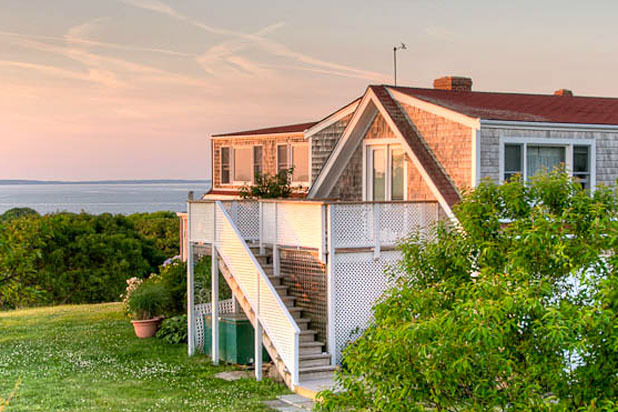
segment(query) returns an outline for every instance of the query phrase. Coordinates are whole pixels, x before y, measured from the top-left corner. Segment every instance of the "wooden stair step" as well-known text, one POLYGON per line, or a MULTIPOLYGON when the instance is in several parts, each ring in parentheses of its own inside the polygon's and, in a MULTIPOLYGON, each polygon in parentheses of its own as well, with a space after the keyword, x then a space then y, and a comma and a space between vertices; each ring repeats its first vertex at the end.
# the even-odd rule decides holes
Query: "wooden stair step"
POLYGON ((324 343, 322 342, 312 341, 314 342, 299 342, 299 346, 300 354, 303 355, 315 354, 319 354, 323 353, 322 348, 324 347, 324 343))
POLYGON ((311 380, 324 378, 329 377, 333 375, 337 368, 331 365, 326 366, 319 366, 303 368, 299 368, 299 378, 302 380, 311 380))
POLYGON ((284 285, 276 285, 274 287, 277 292, 282 298, 285 296, 287 296, 287 292, 288 286, 284 285))
POLYGON ((320 354, 315 354, 299 355, 299 362, 300 368, 314 367, 321 366, 329 366, 331 363, 331 355, 327 353, 318 353, 320 354))
POLYGON ((306 329, 308 330, 301 330, 299 338, 299 342, 311 342, 315 340, 315 335, 318 333, 314 330, 306 329))

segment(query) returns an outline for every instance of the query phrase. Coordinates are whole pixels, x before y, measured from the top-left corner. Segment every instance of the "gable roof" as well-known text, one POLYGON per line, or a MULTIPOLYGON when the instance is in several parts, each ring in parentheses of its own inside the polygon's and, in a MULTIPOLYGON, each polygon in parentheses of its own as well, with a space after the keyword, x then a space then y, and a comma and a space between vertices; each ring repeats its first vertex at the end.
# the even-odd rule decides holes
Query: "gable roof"
POLYGON ((487 120, 564 123, 611 125, 618 125, 618 98, 571 96, 513 93, 462 91, 386 86, 390 89, 443 107, 471 117, 487 120))
POLYGON ((307 122, 301 123, 288 125, 271 127, 267 128, 258 129, 236 132, 212 135, 212 137, 231 137, 238 136, 261 135, 279 134, 290 133, 301 133, 313 126, 318 122, 307 122))
POLYGON ((446 173, 423 139, 409 121, 406 114, 384 86, 369 86, 373 91, 388 115, 418 160, 421 166, 425 171, 450 208, 460 200, 460 196, 455 186, 446 173))

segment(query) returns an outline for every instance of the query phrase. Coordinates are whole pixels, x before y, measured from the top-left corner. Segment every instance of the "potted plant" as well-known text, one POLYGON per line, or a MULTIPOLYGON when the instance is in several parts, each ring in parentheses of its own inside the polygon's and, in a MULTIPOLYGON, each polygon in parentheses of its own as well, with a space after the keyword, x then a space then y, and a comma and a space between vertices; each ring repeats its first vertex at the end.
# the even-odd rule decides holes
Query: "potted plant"
POLYGON ((167 305, 169 301, 169 292, 162 283, 145 280, 132 291, 128 297, 127 302, 128 309, 137 338, 149 338, 154 336, 164 317, 162 315, 164 309, 167 305))

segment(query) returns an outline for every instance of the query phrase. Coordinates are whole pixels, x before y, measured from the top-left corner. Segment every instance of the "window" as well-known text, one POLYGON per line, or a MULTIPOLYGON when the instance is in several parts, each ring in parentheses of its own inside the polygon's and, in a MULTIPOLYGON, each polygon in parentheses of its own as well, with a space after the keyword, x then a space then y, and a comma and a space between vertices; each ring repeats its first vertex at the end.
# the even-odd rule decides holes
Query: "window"
POLYGON ((221 165, 221 184, 230 184, 230 168, 231 170, 230 163, 231 159, 230 154, 230 147, 223 147, 220 149, 221 165))
POLYGON ((289 145, 286 144, 282 145, 278 145, 277 148, 277 172, 279 172, 283 170, 289 169, 288 154, 288 146, 289 145))
POLYGON ((398 145, 376 145, 366 145, 366 174, 367 178, 366 191, 366 199, 376 201, 405 200, 406 196, 406 174, 405 151, 398 145))
POLYGON ((513 139, 513 141, 506 142, 503 147, 503 180, 509 180, 516 174, 521 174, 525 181, 542 170, 550 171, 563 165, 569 173, 578 178, 584 188, 591 188, 592 172, 591 157, 593 142, 586 142, 586 144, 574 144, 570 141, 557 142, 553 140, 543 139, 527 141, 520 139, 513 139))
POLYGON ((309 144, 295 144, 290 147, 292 147, 292 156, 291 163, 293 167, 292 181, 302 183, 309 182, 309 144))
POLYGON ((573 176, 577 177, 579 181, 584 189, 590 189, 590 169, 591 171, 590 162, 590 146, 579 145, 573 147, 573 176))
POLYGON ((277 172, 293 168, 292 179, 292 183, 303 184, 308 184, 310 180, 309 169, 309 152, 310 148, 308 143, 294 143, 290 144, 281 144, 277 146, 277 172))
POLYGON ((252 147, 249 146, 245 147, 234 148, 234 182, 248 182, 252 181, 252 147))
POLYGON ((254 146, 253 149, 253 177, 254 181, 256 176, 259 174, 263 174, 263 147, 261 146, 254 146))

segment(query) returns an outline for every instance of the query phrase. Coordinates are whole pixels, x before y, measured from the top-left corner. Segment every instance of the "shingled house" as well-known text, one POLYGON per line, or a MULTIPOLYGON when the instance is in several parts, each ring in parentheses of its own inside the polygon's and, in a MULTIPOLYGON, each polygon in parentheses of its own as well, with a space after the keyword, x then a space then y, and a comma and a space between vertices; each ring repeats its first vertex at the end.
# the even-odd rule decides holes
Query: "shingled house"
MULTIPOLYGON (((399 238, 440 218, 455 219, 452 210, 464 189, 474 187, 484 178, 500 182, 519 172, 526 180, 542 169, 562 165, 588 189, 600 184, 613 185, 618 177, 618 98, 579 97, 564 89, 548 95, 473 91, 471 78, 445 77, 435 80, 433 89, 372 85, 361 96, 319 121, 211 136, 213 189, 201 199, 188 202, 187 243, 190 247, 200 244, 211 248, 216 266, 221 269, 240 307, 258 331, 259 347, 262 342, 290 386, 298 391, 316 390, 341 359, 341 351, 371 319, 371 306, 389 284, 383 270, 400 257, 394 246, 399 238), (236 200, 240 185, 251 183, 256 171, 270 174, 294 166, 293 182, 301 199, 251 202, 236 200)), ((190 324, 194 329, 200 317, 193 309, 190 324)), ((199 342, 199 332, 193 329, 193 342, 199 342)), ((216 295, 210 308, 218 311, 216 295)))

